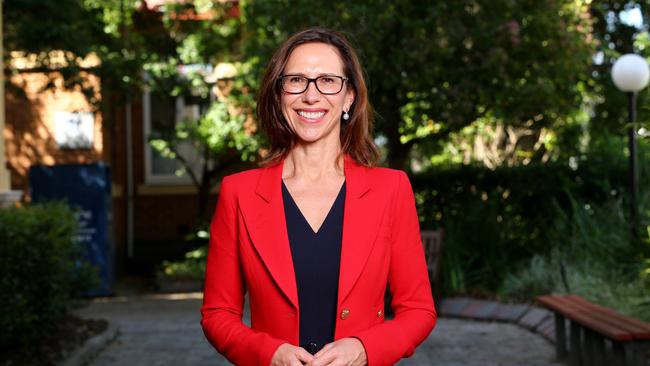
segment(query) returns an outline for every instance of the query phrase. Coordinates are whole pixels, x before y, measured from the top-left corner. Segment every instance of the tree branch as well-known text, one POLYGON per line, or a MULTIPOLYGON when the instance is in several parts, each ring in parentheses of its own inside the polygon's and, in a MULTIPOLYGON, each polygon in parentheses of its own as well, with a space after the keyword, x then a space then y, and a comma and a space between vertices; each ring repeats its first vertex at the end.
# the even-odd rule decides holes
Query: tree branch
MULTIPOLYGON (((189 163, 179 152, 175 147, 170 147, 170 149, 175 155, 175 159, 179 161, 185 170, 186 172, 190 177, 197 190, 201 188, 201 183, 200 181, 194 172, 193 173, 192 167, 189 163)), ((203 163, 206 164, 206 162, 203 163)))

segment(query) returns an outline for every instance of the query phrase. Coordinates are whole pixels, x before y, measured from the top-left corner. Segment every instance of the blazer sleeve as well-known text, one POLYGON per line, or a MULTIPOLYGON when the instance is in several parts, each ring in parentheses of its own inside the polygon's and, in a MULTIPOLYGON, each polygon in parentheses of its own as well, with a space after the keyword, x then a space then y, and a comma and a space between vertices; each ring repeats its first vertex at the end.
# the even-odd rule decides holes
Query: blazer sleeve
POLYGON ((391 255, 388 281, 392 299, 391 305, 395 315, 393 320, 388 320, 355 335, 363 344, 366 351, 369 366, 392 365, 402 358, 411 356, 417 346, 425 340, 435 325, 437 317, 434 305, 419 228, 419 224, 413 192, 406 173, 400 171, 392 209, 391 255))
POLYGON ((242 322, 245 287, 238 247, 238 215, 237 201, 234 190, 234 183, 227 177, 222 180, 216 211, 210 226, 210 238, 205 280, 203 305, 201 309, 202 316, 201 323, 205 336, 214 347, 231 362, 237 365, 259 365, 268 366, 276 350, 285 341, 271 337, 269 334, 253 330, 242 322))

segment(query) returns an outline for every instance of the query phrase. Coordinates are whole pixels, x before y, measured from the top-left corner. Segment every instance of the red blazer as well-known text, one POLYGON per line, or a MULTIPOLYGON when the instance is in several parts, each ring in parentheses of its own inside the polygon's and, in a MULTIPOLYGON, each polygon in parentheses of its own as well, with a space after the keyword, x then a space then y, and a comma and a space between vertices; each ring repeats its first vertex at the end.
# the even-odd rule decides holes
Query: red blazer
MULTIPOLYGON (((408 178, 404 172, 383 168, 368 168, 358 165, 346 156, 345 163, 346 191, 338 295, 338 315, 335 328, 335 338, 356 337, 364 344, 369 366, 394 364, 401 358, 411 356, 416 348, 428 335, 436 323, 436 315, 422 247, 414 198, 408 178), (393 296, 392 305, 395 315, 393 320, 384 320, 384 296, 387 283, 393 296)), ((225 177, 222 182, 217 206, 210 230, 210 242, 201 323, 206 337, 217 350, 236 365, 269 365, 275 351, 283 343, 299 344, 299 316, 297 290, 286 226, 281 190, 282 167, 281 163, 274 166, 251 170, 225 177), (251 315, 251 328, 242 322, 244 295, 247 290, 249 295, 251 315)))

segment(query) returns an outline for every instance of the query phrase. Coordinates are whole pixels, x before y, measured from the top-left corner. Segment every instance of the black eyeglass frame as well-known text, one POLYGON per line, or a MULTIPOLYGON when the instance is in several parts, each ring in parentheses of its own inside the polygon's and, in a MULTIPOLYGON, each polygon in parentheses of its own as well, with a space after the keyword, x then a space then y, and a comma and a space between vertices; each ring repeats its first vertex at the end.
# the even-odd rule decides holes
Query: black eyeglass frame
POLYGON ((304 93, 309 87, 309 84, 313 82, 316 88, 321 94, 326 95, 335 95, 341 92, 343 88, 343 86, 349 79, 348 77, 335 75, 322 75, 315 78, 309 78, 303 75, 297 74, 286 74, 288 75, 283 75, 278 78, 278 81, 282 90, 286 93, 295 95, 304 93), (341 79, 341 83, 340 88, 337 92, 322 92, 318 86, 317 80, 322 78, 336 78, 341 79), (305 88, 299 92, 293 92, 285 90, 283 80, 288 77, 300 77, 306 79, 307 81, 305 88))

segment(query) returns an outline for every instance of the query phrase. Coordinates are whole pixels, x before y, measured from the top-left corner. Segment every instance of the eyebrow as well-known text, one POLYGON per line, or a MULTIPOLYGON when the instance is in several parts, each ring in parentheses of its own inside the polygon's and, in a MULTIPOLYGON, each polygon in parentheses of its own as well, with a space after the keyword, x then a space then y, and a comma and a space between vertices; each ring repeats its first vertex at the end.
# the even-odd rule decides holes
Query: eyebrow
MULTIPOLYGON (((306 75, 307 74, 302 73, 285 73, 287 74, 282 74, 282 76, 301 76, 310 78, 306 75)), ((335 73, 322 73, 317 75, 314 77, 329 76, 333 76, 339 77, 343 76, 335 73)))

